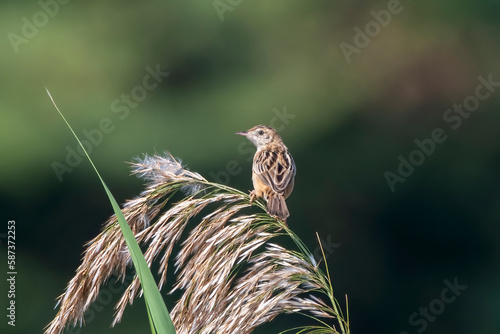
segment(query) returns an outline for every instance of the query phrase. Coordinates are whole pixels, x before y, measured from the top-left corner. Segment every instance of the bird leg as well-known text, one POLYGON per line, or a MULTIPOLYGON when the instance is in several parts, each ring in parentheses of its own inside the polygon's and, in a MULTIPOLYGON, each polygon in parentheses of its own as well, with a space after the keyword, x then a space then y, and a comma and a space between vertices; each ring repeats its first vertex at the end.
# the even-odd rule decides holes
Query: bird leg
POLYGON ((257 196, 255 190, 254 190, 250 192, 250 203, 254 203, 253 202, 256 198, 257 196))

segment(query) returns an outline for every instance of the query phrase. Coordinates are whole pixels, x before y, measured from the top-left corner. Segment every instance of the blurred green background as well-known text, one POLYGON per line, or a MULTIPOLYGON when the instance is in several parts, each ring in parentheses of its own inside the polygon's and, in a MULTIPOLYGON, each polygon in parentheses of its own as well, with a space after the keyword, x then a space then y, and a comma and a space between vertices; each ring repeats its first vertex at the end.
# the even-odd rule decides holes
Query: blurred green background
MULTIPOLYGON (((84 243, 95 236, 112 211, 105 194, 88 162, 66 156, 77 147, 75 140, 51 104, 44 87, 48 87, 59 106, 82 139, 85 131, 94 135, 90 154, 119 203, 141 192, 142 182, 129 174, 127 163, 135 156, 167 150, 206 177, 245 190, 251 188, 249 144, 234 134, 257 124, 276 125, 295 158, 298 170, 295 191, 288 201, 291 214, 288 224, 314 249, 316 232, 335 245, 328 256, 337 297, 348 294, 352 333, 495 333, 500 325, 500 271, 498 265, 500 250, 500 87, 479 88, 484 100, 474 97, 481 78, 500 83, 500 1, 490 1, 376 1, 112 1, 2 1, 0 15, 0 71, 1 151, 0 195, 2 222, 0 253, 5 273, 7 220, 16 220, 17 265, 16 328, 6 325, 7 284, 1 279, 2 313, 1 333, 38 333, 55 316, 55 298, 60 295, 79 264, 84 243), (443 129, 447 140, 436 144, 432 155, 419 155, 415 140, 426 140, 437 127, 443 129), (397 175, 401 157, 421 164, 391 188, 386 179, 387 171, 397 175), (447 281, 455 281, 468 287, 451 303, 439 302, 447 281), (447 110, 465 102, 473 111, 462 115, 447 110), (167 73, 156 81, 144 78, 155 68, 167 73), (54 166, 72 168, 56 174, 54 166), (349 44, 347 57, 340 46, 349 44), (446 122, 445 115, 459 118, 446 122), (106 132, 96 130, 103 124, 106 132)), ((110 330, 114 303, 103 300, 87 318, 87 327, 70 333, 146 333, 149 329, 142 299, 126 311, 123 323, 110 330)), ((258 329, 257 333, 276 333, 287 325, 300 323, 300 316, 284 316, 258 329)))

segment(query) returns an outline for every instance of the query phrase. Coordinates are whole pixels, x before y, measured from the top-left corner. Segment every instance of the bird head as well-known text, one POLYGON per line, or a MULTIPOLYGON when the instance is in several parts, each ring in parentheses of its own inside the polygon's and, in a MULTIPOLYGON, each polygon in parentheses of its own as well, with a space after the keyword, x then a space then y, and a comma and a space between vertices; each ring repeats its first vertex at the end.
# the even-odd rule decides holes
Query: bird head
POLYGON ((258 125, 246 131, 235 133, 238 135, 242 135, 248 138, 252 142, 254 143, 257 148, 261 148, 268 145, 273 144, 283 144, 281 137, 278 134, 274 128, 264 125, 258 125))

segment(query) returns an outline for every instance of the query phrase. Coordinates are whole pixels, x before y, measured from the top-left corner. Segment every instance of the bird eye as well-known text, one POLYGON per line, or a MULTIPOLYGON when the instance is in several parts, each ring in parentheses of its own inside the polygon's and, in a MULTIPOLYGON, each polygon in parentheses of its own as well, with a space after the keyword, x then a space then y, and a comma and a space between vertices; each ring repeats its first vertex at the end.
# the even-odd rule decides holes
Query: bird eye
POLYGON ((257 133, 259 135, 263 135, 264 133, 264 131, 262 130, 258 130, 257 133))

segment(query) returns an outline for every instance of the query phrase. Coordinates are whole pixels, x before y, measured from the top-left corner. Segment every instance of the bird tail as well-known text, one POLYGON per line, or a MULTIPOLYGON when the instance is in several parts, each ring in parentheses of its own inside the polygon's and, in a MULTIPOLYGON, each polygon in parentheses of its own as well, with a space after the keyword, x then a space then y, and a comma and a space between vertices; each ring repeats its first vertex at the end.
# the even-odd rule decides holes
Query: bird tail
POLYGON ((286 224, 286 220, 289 216, 289 212, 283 196, 279 195, 273 195, 268 198, 267 205, 267 211, 269 215, 278 217, 280 219, 286 224))

